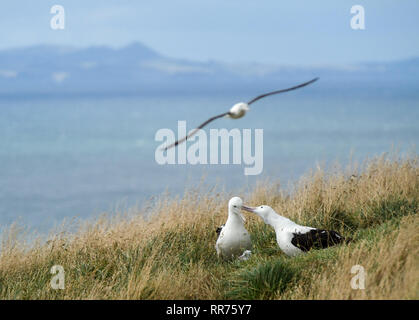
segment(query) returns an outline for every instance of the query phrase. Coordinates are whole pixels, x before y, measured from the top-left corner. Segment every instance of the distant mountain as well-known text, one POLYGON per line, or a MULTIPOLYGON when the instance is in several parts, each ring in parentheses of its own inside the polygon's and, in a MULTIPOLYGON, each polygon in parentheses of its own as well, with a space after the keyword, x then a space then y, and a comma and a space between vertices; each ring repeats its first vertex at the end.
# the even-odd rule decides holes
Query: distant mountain
POLYGON ((322 86, 312 92, 322 93, 326 92, 331 93, 333 88, 339 92, 354 90, 355 87, 365 92, 401 88, 410 94, 418 93, 419 65, 419 58, 393 62, 373 62, 349 65, 300 67, 296 66, 268 65, 253 63, 233 65, 215 61, 197 62, 166 57, 140 43, 135 43, 119 49, 102 46, 79 48, 44 45, 0 51, 0 96, 35 94, 89 94, 130 93, 134 94, 151 93, 179 93, 226 92, 232 90, 248 90, 255 91, 268 90, 295 84, 317 76, 321 77, 322 86))

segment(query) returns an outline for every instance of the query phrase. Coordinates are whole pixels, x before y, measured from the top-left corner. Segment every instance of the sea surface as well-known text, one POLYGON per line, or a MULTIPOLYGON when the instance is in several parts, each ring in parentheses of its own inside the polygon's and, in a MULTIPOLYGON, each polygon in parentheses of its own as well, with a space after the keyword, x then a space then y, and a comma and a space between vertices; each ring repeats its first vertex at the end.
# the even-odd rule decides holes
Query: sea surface
POLYGON ((205 187, 217 186, 221 190, 240 193, 253 187, 258 180, 279 181, 285 189, 302 175, 317 166, 327 166, 337 162, 345 165, 351 160, 361 160, 394 150, 415 152, 419 141, 419 99, 411 96, 379 97, 309 97, 291 93, 287 95, 270 97, 252 105, 248 114, 240 120, 220 119, 205 128, 208 133, 210 128, 245 129, 263 129, 263 172, 257 176, 244 176, 244 164, 216 165, 185 164, 159 165, 155 159, 156 148, 162 143, 155 140, 155 134, 159 129, 168 128, 177 133, 178 120, 186 120, 188 130, 214 115, 224 112, 240 99, 239 95, 166 96, 162 97, 144 96, 132 96, 39 97, 0 98, 0 227, 3 229, 16 221, 32 230, 46 232, 66 219, 75 218, 92 219, 104 212, 112 213, 134 206, 142 207, 151 198, 167 192, 172 196, 181 195, 186 189, 203 183, 205 187))

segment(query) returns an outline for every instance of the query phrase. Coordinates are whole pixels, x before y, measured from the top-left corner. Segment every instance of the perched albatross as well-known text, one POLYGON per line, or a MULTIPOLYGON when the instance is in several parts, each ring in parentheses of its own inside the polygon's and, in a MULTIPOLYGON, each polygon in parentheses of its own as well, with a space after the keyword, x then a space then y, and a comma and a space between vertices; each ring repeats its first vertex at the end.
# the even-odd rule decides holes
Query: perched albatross
POLYGON ((166 150, 179 144, 185 141, 195 134, 196 132, 204 127, 211 122, 222 117, 226 117, 234 119, 238 119, 244 116, 246 112, 250 110, 249 106, 253 103, 261 99, 271 95, 278 94, 294 90, 308 85, 318 80, 320 78, 314 78, 314 79, 296 86, 267 93, 258 96, 246 103, 242 102, 233 105, 229 111, 212 117, 200 125, 195 129, 191 131, 188 135, 179 140, 164 148, 166 150))
POLYGON ((236 257, 246 260, 250 254, 249 250, 251 249, 251 241, 250 236, 244 225, 245 219, 240 211, 243 203, 241 198, 237 197, 230 198, 228 205, 228 217, 226 223, 217 229, 218 237, 215 247, 218 256, 226 260, 232 259, 236 257))
POLYGON ((295 256, 308 251, 313 248, 318 249, 326 248, 340 243, 350 241, 350 239, 346 239, 336 231, 319 229, 299 225, 289 219, 279 215, 269 206, 264 205, 257 207, 249 207, 242 205, 242 209, 256 214, 262 218, 264 222, 274 228, 277 242, 281 250, 288 256, 295 256))

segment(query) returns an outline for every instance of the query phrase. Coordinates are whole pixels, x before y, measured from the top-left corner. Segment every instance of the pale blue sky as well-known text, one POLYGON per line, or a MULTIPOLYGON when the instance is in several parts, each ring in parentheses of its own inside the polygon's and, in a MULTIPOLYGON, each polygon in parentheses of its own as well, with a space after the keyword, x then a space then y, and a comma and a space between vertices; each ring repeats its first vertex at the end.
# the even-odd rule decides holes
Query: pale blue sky
POLYGON ((44 43, 79 46, 104 45, 119 47, 135 41, 139 41, 168 56, 204 61, 210 59, 231 62, 255 62, 281 64, 331 64, 352 63, 360 61, 395 60, 419 55, 419 1, 415 0, 325 0, 321 1, 301 0, 289 2, 274 0, 257 1, 251 0, 161 0, 157 1, 97 0, 16 0, 0 2, 0 49, 44 43), (366 30, 356 32, 350 28, 350 7, 356 4, 364 5, 366 13, 366 30), (50 7, 55 4, 64 6, 66 14, 66 29, 62 31, 50 30, 50 7))

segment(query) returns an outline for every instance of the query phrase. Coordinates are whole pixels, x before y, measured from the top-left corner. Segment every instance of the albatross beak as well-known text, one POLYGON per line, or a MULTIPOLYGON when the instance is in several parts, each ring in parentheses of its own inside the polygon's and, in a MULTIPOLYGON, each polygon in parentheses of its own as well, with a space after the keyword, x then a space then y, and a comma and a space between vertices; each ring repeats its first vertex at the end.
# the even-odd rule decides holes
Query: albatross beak
POLYGON ((254 210, 257 208, 249 207, 242 205, 242 209, 244 209, 246 211, 254 213, 254 210))

